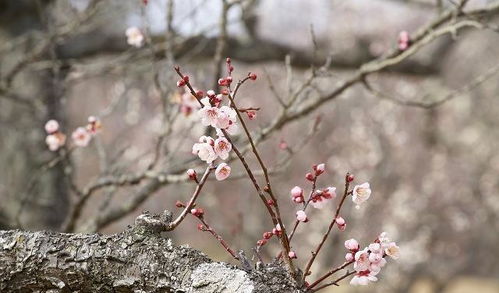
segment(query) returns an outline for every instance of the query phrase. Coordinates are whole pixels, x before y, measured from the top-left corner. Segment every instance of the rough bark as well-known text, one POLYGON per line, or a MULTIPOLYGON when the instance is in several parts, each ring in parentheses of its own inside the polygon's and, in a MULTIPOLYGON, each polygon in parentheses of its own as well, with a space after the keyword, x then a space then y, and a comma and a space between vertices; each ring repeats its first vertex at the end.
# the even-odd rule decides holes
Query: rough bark
POLYGON ((29 232, 17 230, 7 231, 0 231, 0 292, 191 292, 300 292, 296 287, 294 282, 280 265, 267 265, 243 270, 229 264, 212 261, 204 254, 186 246, 175 246, 170 239, 161 235, 154 227, 148 226, 147 221, 136 221, 136 225, 120 233, 112 235, 88 234, 68 234, 44 231, 36 232, 29 232))

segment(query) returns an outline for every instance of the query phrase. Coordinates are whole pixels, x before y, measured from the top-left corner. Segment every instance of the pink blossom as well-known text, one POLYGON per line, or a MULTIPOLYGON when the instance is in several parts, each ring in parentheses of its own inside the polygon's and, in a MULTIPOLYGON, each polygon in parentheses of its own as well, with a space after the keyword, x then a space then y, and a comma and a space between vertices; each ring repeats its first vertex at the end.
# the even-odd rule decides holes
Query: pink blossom
POLYGON ((227 159, 229 155, 229 153, 232 149, 232 145, 231 144, 226 138, 222 136, 217 138, 214 143, 214 150, 217 155, 223 160, 227 159))
POLYGON ((400 249, 396 244, 395 242, 390 242, 392 243, 389 243, 387 248, 385 248, 385 251, 386 255, 390 256, 391 258, 396 260, 397 259, 400 257, 400 249))
POLYGON ((199 156, 200 159, 207 162, 209 164, 213 162, 217 157, 217 156, 210 141, 214 140, 210 137, 201 137, 199 143, 195 143, 192 148, 192 153, 199 156), (203 139, 205 138, 210 138, 208 139, 203 139))
POLYGON ((91 139, 91 136, 89 132, 83 127, 78 127, 72 134, 72 139, 74 144, 79 147, 86 147, 89 143, 91 139))
POLYGON ((222 164, 219 164, 215 171, 215 176, 218 181, 220 181, 224 180, 229 177, 229 176, 231 172, 231 167, 225 163, 220 163, 222 164))
POLYGON ((303 189, 298 186, 295 186, 291 191, 292 200, 297 203, 299 203, 303 202, 304 198, 303 197, 303 189))
POLYGON ((358 206, 367 200, 368 200, 371 194, 370 183, 366 182, 360 185, 356 185, 353 190, 353 193, 352 198, 353 202, 357 204, 357 206, 358 206))
POLYGON ((354 269, 358 272, 368 270, 370 266, 369 255, 367 248, 355 253, 355 254, 354 260, 355 259, 354 265, 354 269))
POLYGON ((351 251, 355 251, 359 250, 360 247, 358 242, 355 239, 351 238, 353 239, 346 240, 344 244, 347 249, 351 251))
POLYGON ((45 141, 48 146, 49 150, 54 151, 56 151, 65 144, 66 138, 67 137, 63 134, 59 132, 56 132, 58 133, 48 135, 45 141))
POLYGON ((201 123, 205 126, 210 126, 210 125, 214 127, 216 126, 219 114, 219 109, 216 107, 211 106, 208 97, 201 99, 203 106, 199 111, 199 114, 201 118, 201 123))
POLYGON ((88 123, 86 127, 87 131, 91 134, 94 135, 100 130, 102 126, 100 120, 94 116, 89 116, 88 119, 88 123))
POLYGON ((302 210, 300 210, 296 212, 296 219, 301 222, 307 222, 308 220, 306 213, 302 210))
POLYGON ((369 284, 369 282, 373 282, 377 281, 377 279, 372 273, 368 271, 364 273, 359 273, 354 276, 350 282, 351 285, 356 286, 360 285, 364 286, 369 284))
POLYGON ((333 200, 336 196, 335 187, 329 187, 323 190, 317 190, 312 196, 311 203, 314 208, 321 209, 325 207, 327 203, 329 203, 332 198, 333 200))
POLYGON ((45 125, 45 129, 48 134, 52 134, 58 131, 59 131, 59 127, 60 127, 58 122, 57 121, 52 119, 52 120, 47 121, 45 125))
POLYGON ((322 163, 314 167, 316 177, 317 176, 318 176, 324 173, 325 171, 325 165, 326 164, 322 163))
POLYGON ((139 48, 143 46, 145 41, 145 38, 141 30, 136 27, 130 27, 126 29, 127 42, 128 44, 135 47, 139 48))

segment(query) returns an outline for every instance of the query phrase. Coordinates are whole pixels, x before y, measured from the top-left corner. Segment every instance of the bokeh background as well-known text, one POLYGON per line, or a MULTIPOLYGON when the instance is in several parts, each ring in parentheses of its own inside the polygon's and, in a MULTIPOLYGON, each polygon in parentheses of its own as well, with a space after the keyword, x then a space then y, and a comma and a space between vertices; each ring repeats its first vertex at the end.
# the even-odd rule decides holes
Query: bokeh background
MULTIPOLYGON (((62 230, 78 199, 78 193, 100 179, 137 175, 141 179, 97 188, 86 199, 72 231, 114 233, 124 230, 144 210, 159 213, 166 209, 176 212, 175 200, 187 200, 195 187, 184 176, 186 167, 202 171, 203 165, 190 154, 192 145, 205 131, 194 114, 181 113, 183 91, 175 86, 177 78, 171 66, 178 63, 198 89, 213 89, 221 68, 216 51, 224 11, 223 0, 149 0, 146 6, 141 0, 1 0, 0 5, 0 161, 0 222, 2 229, 62 230), (88 147, 51 153, 46 147, 43 126, 48 119, 58 119, 67 135, 91 115, 99 116, 104 128, 88 147), (127 45, 125 30, 133 25, 141 29, 149 40, 141 49, 127 45), (172 176, 171 182, 157 183, 159 176, 172 176)), ((335 186, 341 191, 345 172, 354 173, 357 183, 371 182, 373 197, 358 210, 348 201, 341 214, 347 221, 346 232, 335 231, 314 266, 314 275, 341 264, 345 253, 342 242, 353 237, 366 244, 384 230, 399 243, 403 257, 384 268, 377 283, 361 289, 346 285, 330 289, 334 292, 499 292, 499 88, 498 77, 499 37, 494 26, 498 14, 488 16, 489 28, 468 29, 439 37, 407 60, 368 78, 374 92, 359 84, 270 135, 259 147, 273 172, 272 179, 287 223, 291 225, 297 207, 290 201, 289 190, 296 185, 311 189, 304 177, 313 164, 325 162, 328 170, 320 179, 320 187, 335 186), (294 150, 292 155, 281 147, 284 142, 294 150), (318 118, 321 122, 317 130, 310 132, 318 118)), ((277 97, 288 99, 309 79, 312 64, 317 68, 330 56, 330 66, 300 92, 300 104, 331 91, 363 64, 395 48, 400 30, 411 34, 455 5, 454 1, 438 0, 312 0, 265 1, 265 0, 236 1, 226 12, 226 35, 221 57, 232 56, 236 78, 255 71, 259 78, 241 88, 238 99, 241 107, 261 107, 256 120, 248 121, 254 133, 270 124, 281 107, 277 97)), ((237 176, 243 172, 239 162, 233 161, 233 179, 221 182, 209 181, 199 201, 209 221, 234 249, 244 249, 249 254, 262 233, 273 228, 248 178, 237 176)), ((297 263, 303 265, 329 223, 334 206, 309 212, 310 221, 299 228, 293 244, 298 256, 297 263)), ((232 260, 210 235, 198 231, 196 219, 188 218, 180 229, 168 235, 178 244, 186 243, 223 262, 232 260)), ((261 250, 268 261, 279 249, 273 241, 261 250)), ((470 9, 496 3, 484 0, 470 0, 466 7, 470 9)), ((237 144, 247 145, 242 136, 237 144)))

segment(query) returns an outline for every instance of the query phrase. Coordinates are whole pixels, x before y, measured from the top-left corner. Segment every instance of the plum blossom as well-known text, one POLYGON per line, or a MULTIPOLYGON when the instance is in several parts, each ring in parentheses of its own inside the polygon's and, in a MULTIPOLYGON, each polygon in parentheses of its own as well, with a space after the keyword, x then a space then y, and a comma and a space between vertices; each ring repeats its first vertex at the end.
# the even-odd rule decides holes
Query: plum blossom
POLYGON ((356 185, 353 190, 353 192, 352 199, 355 204, 357 204, 357 208, 359 208, 359 205, 368 200, 371 194, 370 183, 366 182, 360 185, 356 185))
POLYGON ((217 118, 214 127, 222 129, 227 129, 230 125, 236 121, 237 114, 235 110, 227 106, 223 106, 219 108, 218 118, 217 116, 217 118))
POLYGON ((339 215, 336 219, 336 223, 340 231, 345 231, 346 227, 346 221, 340 216, 339 215))
POLYGON ((58 131, 59 131, 59 123, 55 120, 52 119, 52 120, 47 121, 45 125, 45 129, 48 134, 52 134, 58 131))
POLYGON ((215 152, 214 147, 213 149, 214 142, 213 138, 205 136, 201 136, 199 140, 199 143, 195 143, 192 148, 192 153, 199 156, 200 159, 207 162, 209 164, 213 162, 217 157, 217 155, 215 152))
POLYGON ((298 186, 294 186, 296 187, 292 188, 291 193, 292 200, 296 203, 301 203, 304 201, 303 194, 303 189, 298 186))
POLYGON ((377 279, 373 273, 368 271, 364 271, 366 272, 360 272, 354 276, 350 282, 351 285, 356 286, 361 285, 363 286, 368 285, 369 282, 373 282, 377 281, 377 279))
POLYGON ((219 114, 219 108, 212 106, 211 105, 208 97, 204 97, 206 98, 201 99, 203 106, 199 111, 199 114, 201 118, 201 123, 205 126, 211 126, 215 127, 216 126, 219 114))
POLYGON ((345 247, 351 251, 345 256, 346 261, 354 261, 354 270, 357 272, 350 282, 353 285, 366 285, 370 282, 378 281, 377 280, 376 276, 387 263, 385 256, 391 254, 398 258, 399 254, 398 246, 394 242, 390 242, 384 231, 375 241, 362 250, 356 252, 351 249, 358 247, 358 243, 353 239, 347 240, 345 243, 345 247), (390 251, 386 252, 388 248, 390 251))
POLYGON ((88 123, 86 127, 87 131, 91 134, 94 135, 101 129, 102 125, 99 119, 94 116, 89 116, 88 119, 88 123))
POLYGON ((314 208, 321 209, 325 207, 328 202, 336 197, 336 187, 328 187, 328 188, 321 190, 317 190, 312 196, 311 203, 314 208))
POLYGON ((215 171, 215 176, 218 181, 220 181, 224 180, 229 177, 231 171, 231 167, 225 163, 220 163, 222 164, 219 164, 215 171))
POLYGON ((214 150, 217 156, 218 156, 223 160, 227 159, 229 155, 229 153, 232 149, 232 145, 231 144, 225 137, 221 136, 215 140, 214 145, 214 150))
POLYGON ((127 42, 128 44, 135 47, 139 48, 143 46, 145 42, 145 38, 143 34, 139 28, 135 27, 130 27, 126 29, 127 42))
POLYGON ((46 143, 50 151, 56 151, 65 144, 66 138, 67 137, 63 134, 59 132, 56 132, 56 133, 48 135, 45 140, 46 143))
POLYGON ((83 127, 78 127, 72 134, 71 136, 74 144, 79 147, 86 147, 89 143, 92 137, 91 136, 89 132, 83 127))
POLYGON ((296 212, 296 219, 301 222, 307 222, 308 220, 306 213, 302 210, 300 210, 296 212))
POLYGON ((355 251, 359 250, 360 247, 358 242, 355 239, 351 238, 353 239, 346 240, 344 244, 347 249, 351 251, 355 251))
POLYGON ((400 249, 396 244, 395 242, 390 242, 388 245, 388 247, 384 249, 384 252, 393 259, 397 260, 400 256, 400 249))

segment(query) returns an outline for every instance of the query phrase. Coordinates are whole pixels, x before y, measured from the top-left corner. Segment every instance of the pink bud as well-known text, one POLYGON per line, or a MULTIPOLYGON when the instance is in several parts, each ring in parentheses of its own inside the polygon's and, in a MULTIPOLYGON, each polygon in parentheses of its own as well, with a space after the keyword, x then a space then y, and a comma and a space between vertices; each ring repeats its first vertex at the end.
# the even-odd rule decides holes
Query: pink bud
POLYGON ((279 144, 279 148, 282 150, 286 150, 288 147, 287 143, 285 142, 287 141, 281 140, 279 144))
POLYGON ((303 189, 301 187, 297 186, 296 186, 292 188, 291 193, 291 194, 293 198, 298 197, 302 197, 303 195, 303 189))
POLYGON ((307 173, 305 177, 306 179, 313 182, 315 180, 315 176, 311 173, 307 173))
POLYGON ((196 171, 192 169, 188 169, 186 173, 187 173, 187 174, 191 180, 195 180, 197 179, 197 175, 196 171))
POLYGON ((186 85, 186 82, 182 79, 178 81, 177 82, 177 87, 182 87, 186 85))
POLYGON ((320 164, 316 166, 315 165, 314 171, 315 169, 315 175, 318 176, 324 173, 325 171, 325 165, 326 164, 322 163, 320 164))
POLYGON ((354 179, 354 175, 349 173, 347 173, 346 177, 346 181, 348 182, 352 182, 354 179))
POLYGON ((201 224, 198 224, 197 226, 198 230, 203 231, 205 231, 205 227, 201 224))
POLYGON ((273 236, 273 233, 271 232, 264 232, 263 234, 263 238, 268 240, 269 239, 273 236))
POLYGON ((262 239, 257 241, 257 246, 262 246, 266 244, 267 242, 267 240, 266 239, 262 239))
POLYGON ((224 80, 226 80, 228 84, 232 83, 233 80, 231 76, 229 76, 224 80))
POLYGON ((308 220, 306 213, 302 210, 300 210, 296 212, 296 219, 301 222, 307 222, 308 220))
POLYGON ((216 93, 212 90, 208 90, 207 92, 207 96, 210 97, 215 97, 216 93))
POLYGON ((345 260, 348 262, 353 261, 354 257, 352 253, 347 253, 345 256, 345 260))
POLYGON ((45 125, 45 129, 48 134, 52 134, 58 131, 59 131, 59 123, 55 120, 52 119, 52 120, 47 121, 45 125))
POLYGON ((250 120, 254 120, 255 119, 257 114, 256 111, 251 110, 247 110, 249 111, 246 111, 246 113, 248 117, 250 120))
POLYGON ((354 239, 350 239, 346 241, 345 242, 344 244, 347 249, 354 252, 359 250, 360 247, 358 242, 354 239))
POLYGON ((293 251, 289 251, 288 256, 290 257, 288 258, 295 259, 297 258, 297 254, 293 251))
POLYGON ((336 223, 340 231, 345 231, 346 227, 346 223, 344 219, 341 217, 337 217, 336 219, 336 223))
POLYGON ((187 83, 189 82, 189 76, 185 75, 183 78, 184 82, 187 83))
POLYGON ((256 80, 257 79, 257 75, 253 73, 249 73, 249 75, 248 75, 251 80, 256 80))

